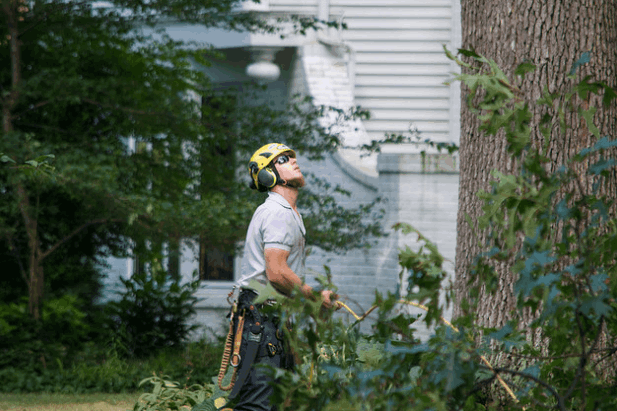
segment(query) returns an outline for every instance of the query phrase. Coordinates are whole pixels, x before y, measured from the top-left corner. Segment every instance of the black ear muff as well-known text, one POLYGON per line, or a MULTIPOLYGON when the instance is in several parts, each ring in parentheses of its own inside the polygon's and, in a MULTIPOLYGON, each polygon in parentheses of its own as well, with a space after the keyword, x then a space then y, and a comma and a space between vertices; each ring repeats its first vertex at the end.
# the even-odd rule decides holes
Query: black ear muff
POLYGON ((265 167, 258 173, 257 178, 259 184, 264 186, 268 188, 274 187, 277 182, 277 175, 273 172, 271 168, 265 167))
POLYGON ((261 188, 262 187, 257 187, 253 177, 258 173, 258 164, 253 161, 249 163, 249 167, 251 179, 249 186, 252 189, 256 190, 261 188))

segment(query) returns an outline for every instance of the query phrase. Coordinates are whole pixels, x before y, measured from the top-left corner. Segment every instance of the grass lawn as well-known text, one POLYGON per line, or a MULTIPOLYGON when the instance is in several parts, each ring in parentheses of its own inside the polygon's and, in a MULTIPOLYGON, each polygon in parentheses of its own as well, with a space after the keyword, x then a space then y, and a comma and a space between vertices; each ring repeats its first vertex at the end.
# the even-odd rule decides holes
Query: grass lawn
POLYGON ((0 410, 25 411, 122 411, 131 410, 141 393, 125 394, 108 394, 104 393, 86 394, 8 394, 4 393, 0 395, 0 410))

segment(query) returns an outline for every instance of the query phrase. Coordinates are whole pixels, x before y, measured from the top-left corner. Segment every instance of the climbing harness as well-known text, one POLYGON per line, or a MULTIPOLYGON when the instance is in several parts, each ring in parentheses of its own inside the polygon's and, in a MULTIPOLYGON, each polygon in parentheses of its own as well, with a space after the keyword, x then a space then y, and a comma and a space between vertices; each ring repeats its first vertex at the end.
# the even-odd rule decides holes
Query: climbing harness
MULTIPOLYGON (((226 299, 231 305, 229 331, 226 338, 225 345, 218 376, 218 386, 223 391, 231 391, 228 398, 232 399, 236 397, 244 383, 256 358, 265 354, 271 357, 282 353, 282 348, 277 344, 273 344, 268 338, 274 336, 279 339, 280 335, 278 330, 274 331, 271 327, 264 330, 265 322, 257 306, 240 295, 237 301, 232 301, 232 297, 235 291, 235 286, 226 299), (246 347, 241 357, 240 351, 247 314, 249 316, 248 331, 245 336, 247 341, 246 347), (233 369, 230 382, 224 386, 224 380, 230 365, 233 369), (262 349, 262 342, 265 337, 267 342, 262 349)), ((267 300, 264 304, 268 304, 267 300)))

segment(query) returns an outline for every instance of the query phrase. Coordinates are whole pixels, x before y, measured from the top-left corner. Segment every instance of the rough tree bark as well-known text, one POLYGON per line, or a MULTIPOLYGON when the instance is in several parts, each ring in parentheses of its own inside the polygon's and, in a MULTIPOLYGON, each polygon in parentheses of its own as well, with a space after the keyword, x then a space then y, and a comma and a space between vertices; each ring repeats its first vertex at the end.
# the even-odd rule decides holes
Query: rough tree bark
MULTIPOLYGON (((587 50, 591 55, 591 62, 578 70, 577 79, 589 74, 596 80, 605 80, 612 88, 616 86, 617 48, 617 2, 610 0, 462 0, 462 46, 496 61, 510 79, 514 79, 514 69, 522 62, 529 61, 538 67, 535 71, 526 75, 523 87, 524 99, 531 103, 537 99, 546 85, 551 93, 563 91, 573 83, 566 77, 574 64, 587 50)), ((506 143, 504 135, 490 138, 478 132, 480 123, 466 105, 464 88, 461 114, 460 177, 459 206, 457 228, 456 288, 457 300, 454 311, 454 316, 461 315, 460 301, 468 296, 469 266, 480 249, 465 216, 469 215, 475 223, 481 211, 481 203, 476 195, 479 189, 489 189, 490 171, 496 169, 505 172, 513 172, 515 164, 506 152, 506 143)), ((500 275, 500 289, 493 295, 481 294, 477 317, 483 326, 499 327, 505 324, 516 305, 513 289, 515 279, 506 263, 497 268, 500 275)), ((553 170, 562 164, 575 153, 594 142, 593 138, 575 118, 566 118, 571 129, 564 133, 553 133, 550 149, 553 170)), ((594 120, 602 135, 617 137, 617 111, 614 104, 606 110, 599 100, 591 101, 598 109, 594 120)), ((532 141, 537 143, 541 137, 538 128, 541 112, 535 108, 532 124, 532 141)), ((616 197, 617 179, 614 174, 606 189, 608 194, 616 197)), ((532 320, 529 312, 523 322, 532 320)), ((479 233, 482 241, 486 233, 479 233)))

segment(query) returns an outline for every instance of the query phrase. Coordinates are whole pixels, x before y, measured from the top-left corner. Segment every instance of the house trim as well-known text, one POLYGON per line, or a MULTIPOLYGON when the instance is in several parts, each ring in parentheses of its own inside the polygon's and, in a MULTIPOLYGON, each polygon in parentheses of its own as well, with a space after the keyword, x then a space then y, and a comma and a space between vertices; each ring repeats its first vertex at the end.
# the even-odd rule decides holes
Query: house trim
POLYGON ((346 175, 352 179, 365 187, 370 190, 377 192, 379 182, 378 177, 372 176, 364 172, 344 159, 340 153, 336 152, 330 155, 333 161, 346 175))

